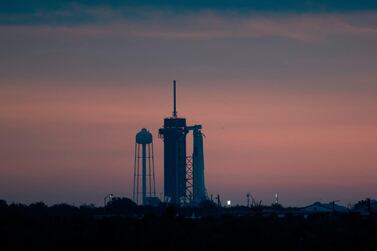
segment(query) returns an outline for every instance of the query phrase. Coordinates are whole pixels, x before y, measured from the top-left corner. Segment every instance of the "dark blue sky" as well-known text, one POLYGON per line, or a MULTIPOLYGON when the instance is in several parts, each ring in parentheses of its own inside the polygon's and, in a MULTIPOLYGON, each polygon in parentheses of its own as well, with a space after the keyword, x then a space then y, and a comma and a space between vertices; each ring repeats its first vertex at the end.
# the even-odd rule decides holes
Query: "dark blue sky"
POLYGON ((31 25, 32 24, 51 24, 49 25, 63 24, 70 25, 95 22, 97 19, 93 13, 84 13, 78 9, 82 10, 88 8, 109 8, 117 11, 130 18, 135 17, 140 17, 140 13, 135 10, 157 10, 170 11, 176 14, 191 12, 205 11, 222 12, 234 12, 238 15, 254 13, 322 13, 372 11, 377 9, 377 1, 373 0, 362 0, 354 1, 334 0, 330 1, 322 0, 274 0, 252 1, 235 0, 231 1, 212 0, 202 1, 189 1, 191 0, 177 1, 151 0, 147 1, 113 0, 109 1, 89 0, 56 0, 52 1, 48 0, 6 0, 0 2, 0 24, 6 25, 13 24, 31 25), (69 13, 62 13, 65 11, 69 13))
POLYGON ((252 10, 261 11, 343 11, 371 10, 377 8, 377 2, 373 0, 356 0, 351 1, 337 0, 262 0, 247 0, 234 0, 230 1, 218 0, 209 0, 197 1, 189 0, 171 1, 157 0, 141 1, 119 0, 102 1, 96 0, 56 0, 52 1, 48 0, 3 0, 0 4, 2 12, 26 13, 35 11, 41 9, 53 9, 62 8, 69 4, 80 4, 90 6, 96 6, 129 7, 144 7, 180 9, 195 10, 203 9, 224 10, 233 9, 243 11, 248 11, 252 10))

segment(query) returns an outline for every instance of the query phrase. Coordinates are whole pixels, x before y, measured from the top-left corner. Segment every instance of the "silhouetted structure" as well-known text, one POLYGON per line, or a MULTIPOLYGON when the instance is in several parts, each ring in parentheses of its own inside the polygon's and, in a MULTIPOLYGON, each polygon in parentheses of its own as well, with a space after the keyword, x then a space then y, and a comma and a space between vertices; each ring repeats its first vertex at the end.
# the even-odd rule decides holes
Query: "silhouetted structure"
MULTIPOLYGON (((105 207, 97 207, 93 205, 83 205, 79 207, 66 204, 60 204, 49 206, 39 202, 28 205, 12 203, 8 205, 6 201, 0 199, 0 222, 1 250, 141 250, 214 250, 221 250, 225 249, 236 250, 246 249, 265 250, 365 250, 372 251, 377 244, 377 217, 372 211, 367 215, 360 213, 329 210, 325 212, 316 211, 312 213, 302 212, 302 208, 288 208, 273 206, 246 207, 242 206, 228 207, 218 207, 214 202, 205 200, 197 206, 187 207, 162 203, 157 207, 137 205, 131 199, 114 197, 105 207)), ((376 201, 367 199, 356 204, 354 209, 370 205, 372 208, 376 201)), ((332 203, 326 204, 332 210, 332 203)))
POLYGON ((136 134, 135 150, 134 171, 133 200, 138 204, 140 200, 143 205, 149 204, 156 196, 155 182, 154 163, 153 142, 153 138, 151 133, 147 129, 143 128, 140 132, 136 134), (140 173, 140 160, 141 162, 142 169, 140 173), (140 182, 141 184, 141 195, 140 192, 140 182), (140 195, 142 200, 139 199, 140 195))
POLYGON ((204 174, 203 136, 201 131, 202 125, 187 126, 185 118, 180 118, 177 116, 176 103, 176 82, 174 79, 173 86, 173 110, 172 117, 166 118, 164 120, 164 126, 159 131, 159 135, 164 141, 164 193, 167 200, 173 203, 190 202, 198 203, 202 200, 206 198, 206 192, 204 174), (186 136, 191 129, 193 132, 193 152, 192 156, 186 156, 186 136))
POLYGON ((204 167, 204 162, 203 139, 203 135, 201 131, 201 125, 197 125, 189 128, 193 128, 193 157, 192 155, 193 161, 193 200, 195 203, 199 203, 203 200, 207 198, 206 190, 205 186, 204 167))

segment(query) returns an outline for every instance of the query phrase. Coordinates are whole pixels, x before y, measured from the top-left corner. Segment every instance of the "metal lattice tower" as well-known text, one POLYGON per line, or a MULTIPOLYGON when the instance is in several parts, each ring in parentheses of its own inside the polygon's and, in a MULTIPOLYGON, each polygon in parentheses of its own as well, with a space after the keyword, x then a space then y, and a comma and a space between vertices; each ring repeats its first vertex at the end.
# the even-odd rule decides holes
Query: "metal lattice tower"
POLYGON ((153 143, 153 139, 152 135, 147 129, 143 128, 140 132, 136 134, 135 150, 134 169, 133 200, 138 204, 142 204, 144 205, 149 204, 149 200, 156 196, 155 182, 154 161, 153 143))
POLYGON ((193 197, 193 160, 192 156, 187 156, 186 159, 186 198, 187 202, 191 202, 193 197))

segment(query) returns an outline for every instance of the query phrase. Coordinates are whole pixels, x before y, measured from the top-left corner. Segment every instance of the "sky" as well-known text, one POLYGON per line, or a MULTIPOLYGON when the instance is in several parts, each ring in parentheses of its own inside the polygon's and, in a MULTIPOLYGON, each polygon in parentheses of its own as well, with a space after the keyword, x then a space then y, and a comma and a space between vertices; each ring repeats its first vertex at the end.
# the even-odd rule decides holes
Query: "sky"
POLYGON ((233 204, 246 204, 246 193, 265 204, 271 204, 278 192, 280 203, 286 206, 304 206, 316 201, 326 202, 337 201, 345 206, 367 197, 377 198, 377 2, 365 0, 355 1, 310 1, 284 0, 246 1, 88 1, 2 0, 0 8, 0 198, 23 203, 42 201, 48 204, 65 202, 77 205, 93 203, 100 206, 108 193, 132 198, 133 166, 135 134, 144 127, 152 132, 154 139, 157 187, 159 197, 163 192, 163 142, 157 135, 164 118, 172 115, 172 80, 177 79, 178 96, 177 115, 187 118, 188 124, 203 124, 206 186, 209 194, 220 195, 223 201, 232 200, 233 204))

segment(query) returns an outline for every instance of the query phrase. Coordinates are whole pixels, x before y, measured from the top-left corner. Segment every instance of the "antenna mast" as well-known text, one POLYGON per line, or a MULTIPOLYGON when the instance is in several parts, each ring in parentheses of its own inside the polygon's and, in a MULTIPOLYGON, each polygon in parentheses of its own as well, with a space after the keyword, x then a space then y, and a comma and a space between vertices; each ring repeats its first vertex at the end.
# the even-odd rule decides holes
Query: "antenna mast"
POLYGON ((175 119, 177 117, 176 104, 176 80, 173 80, 173 114, 172 114, 175 119))

